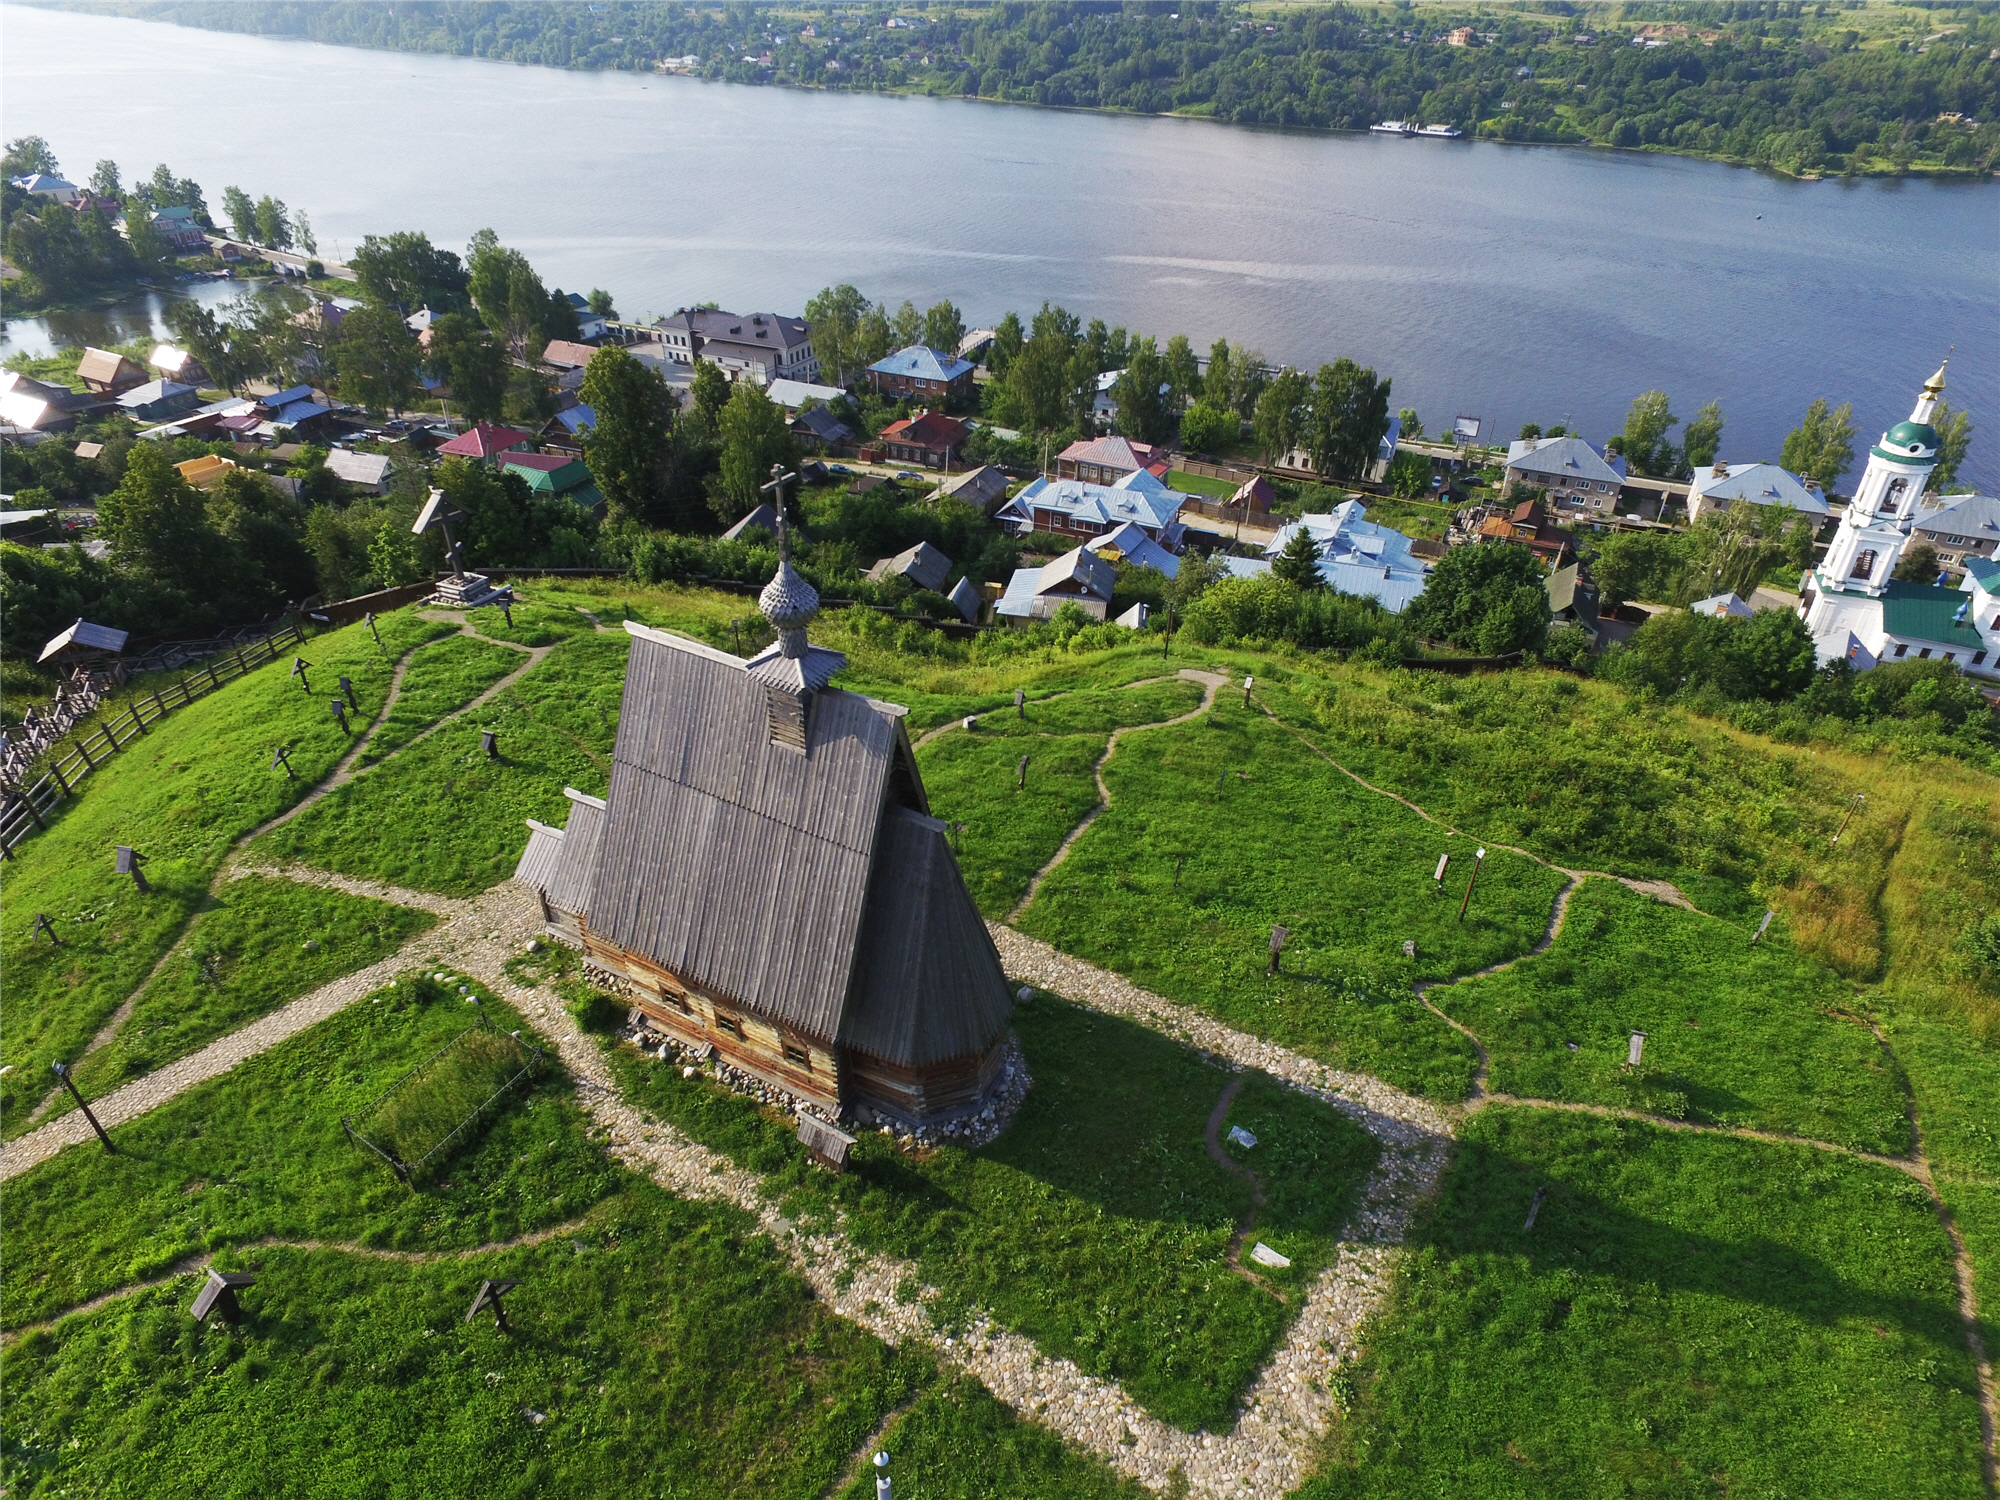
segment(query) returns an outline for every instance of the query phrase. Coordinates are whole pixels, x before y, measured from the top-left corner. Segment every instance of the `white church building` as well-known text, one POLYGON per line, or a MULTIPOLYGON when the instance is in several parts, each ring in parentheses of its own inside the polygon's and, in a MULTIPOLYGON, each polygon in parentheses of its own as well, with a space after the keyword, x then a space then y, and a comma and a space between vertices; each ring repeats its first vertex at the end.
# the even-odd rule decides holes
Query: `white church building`
POLYGON ((2000 577, 1979 577, 1987 569, 1968 569, 1961 589, 1899 581, 1891 576, 1911 540, 1921 495, 1937 461, 1940 438, 1930 422, 1945 386, 1942 368, 1926 383, 1909 418, 1890 428, 1870 450, 1867 465, 1822 562, 1801 579, 1799 612, 1813 638, 1822 664, 1844 658, 1858 671, 1896 660, 1942 659, 1977 677, 2000 678, 2000 577))

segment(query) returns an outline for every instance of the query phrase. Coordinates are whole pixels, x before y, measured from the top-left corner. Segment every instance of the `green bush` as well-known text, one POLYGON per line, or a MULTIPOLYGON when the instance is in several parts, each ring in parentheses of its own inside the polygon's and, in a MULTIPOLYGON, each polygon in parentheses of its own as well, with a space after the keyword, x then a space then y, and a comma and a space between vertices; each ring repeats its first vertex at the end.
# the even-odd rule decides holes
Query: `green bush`
POLYGON ((623 1016, 623 1008, 606 992, 592 988, 573 995, 568 1001, 567 1008, 581 1029, 592 1034, 608 1034, 615 1030, 623 1016))

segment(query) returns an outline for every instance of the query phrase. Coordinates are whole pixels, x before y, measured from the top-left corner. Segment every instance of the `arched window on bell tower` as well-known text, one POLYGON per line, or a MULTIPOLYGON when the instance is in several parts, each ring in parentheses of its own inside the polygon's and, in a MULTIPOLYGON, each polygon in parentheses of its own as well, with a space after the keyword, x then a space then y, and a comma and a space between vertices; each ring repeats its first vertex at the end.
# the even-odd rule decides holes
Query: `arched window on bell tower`
POLYGON ((1871 576, 1875 565, 1877 554, 1874 550, 1864 550, 1857 554, 1849 576, 1853 579, 1866 579, 1871 576))
POLYGON ((1899 477, 1891 480, 1886 489, 1881 507, 1882 511, 1892 513, 1899 511, 1909 482, 1906 478, 1899 477))

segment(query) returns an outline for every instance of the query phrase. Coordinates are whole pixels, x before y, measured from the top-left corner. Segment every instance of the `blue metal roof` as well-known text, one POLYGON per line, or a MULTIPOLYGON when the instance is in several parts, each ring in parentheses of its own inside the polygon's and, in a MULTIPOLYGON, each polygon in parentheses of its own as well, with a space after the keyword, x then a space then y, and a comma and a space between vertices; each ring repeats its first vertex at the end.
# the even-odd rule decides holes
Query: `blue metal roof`
POLYGON ((898 351, 868 367, 873 373, 949 383, 974 368, 969 362, 920 345, 898 351))

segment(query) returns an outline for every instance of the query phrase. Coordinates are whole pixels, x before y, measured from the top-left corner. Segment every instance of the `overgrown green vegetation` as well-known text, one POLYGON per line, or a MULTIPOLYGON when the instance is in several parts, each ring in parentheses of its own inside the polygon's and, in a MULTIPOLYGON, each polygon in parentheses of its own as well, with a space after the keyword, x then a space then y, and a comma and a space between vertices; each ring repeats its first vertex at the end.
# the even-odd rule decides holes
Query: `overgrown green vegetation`
POLYGON ((974 899, 989 918, 1003 917, 1023 897, 1034 874, 1053 857, 1062 840, 1098 800, 1093 770, 1114 728, 1158 722, 1194 711, 1203 699, 1199 683, 1174 681, 1110 691, 1083 691, 1036 701, 1019 717, 1010 705, 981 716, 973 732, 948 730, 922 748, 918 758, 934 815, 966 826, 956 833, 960 866, 974 899), (1025 786, 1018 762, 1028 757, 1025 786))
POLYGON ((565 785, 601 795, 607 784, 628 637, 622 632, 576 636, 557 647, 539 666, 494 698, 401 754, 359 775, 254 845, 252 853, 443 894, 470 896, 509 876, 526 842, 525 818, 565 822, 565 785), (481 749, 481 732, 496 732, 496 759, 481 749))
POLYGON ((387 758, 509 674, 527 665, 530 659, 521 652, 461 634, 437 642, 416 653, 405 673, 396 700, 355 763, 358 769, 387 758))
POLYGON ((431 1167, 430 1158, 453 1143, 464 1132, 482 1123, 482 1113, 504 1099, 503 1091, 531 1072, 536 1058, 526 1043, 483 1025, 470 1025, 349 1122, 352 1130, 407 1174, 431 1167))
POLYGON ((1461 1098, 1472 1077, 1471 1047, 1420 1007, 1410 987, 1418 979, 1452 977, 1526 952, 1544 933, 1563 876, 1520 856, 1489 848, 1467 916, 1457 917, 1476 846, 1351 781, 1233 692, 1224 692, 1210 714, 1181 727, 1128 734, 1104 769, 1110 806, 1047 879, 1020 922, 1024 930, 1237 1026, 1433 1097, 1461 1098), (1270 938, 1276 924, 1289 929, 1279 977, 1266 977, 1270 938), (1454 855, 1444 889, 1432 883, 1436 860, 1454 855))
POLYGON ((9 1225, 10 1254, 0 1276, 0 1326, 18 1327, 132 1282, 160 1275, 189 1255, 268 1237, 336 1241, 403 1250, 466 1248, 564 1223, 617 1189, 622 1174, 589 1143, 564 1077, 553 1069, 505 1110, 498 1111, 423 1193, 413 1193, 342 1131, 341 1116, 359 1110, 474 1022, 479 1012, 455 991, 463 983, 480 999, 487 1020, 504 1031, 525 1023, 469 979, 443 985, 408 974, 390 988, 118 1128, 118 1154, 74 1147, 0 1186, 0 1204, 9 1225))
POLYGON ((838 1206, 853 1237, 866 1248, 912 1258, 942 1295, 938 1313, 949 1321, 978 1308, 1091 1373, 1113 1378, 1162 1419, 1189 1427, 1227 1425, 1235 1400, 1289 1323, 1295 1297, 1336 1252, 1339 1230, 1377 1156, 1374 1141, 1341 1114, 1258 1075, 1251 1075, 1226 1118, 1258 1136, 1254 1151, 1231 1151, 1258 1173, 1268 1195, 1253 1232, 1292 1258, 1293 1267, 1249 1278, 1234 1273, 1226 1254, 1233 1229, 1250 1208, 1250 1186, 1206 1156, 1202 1129, 1234 1074, 1183 1045, 1129 1022, 1042 995, 1017 1014, 1017 1028, 1035 1084, 1012 1128, 980 1151, 903 1149, 880 1135, 864 1136, 843 1178, 831 1179, 809 1167, 791 1131, 747 1101, 620 1048, 611 1052, 629 1096, 698 1139, 771 1178, 791 1212, 838 1206))
MULTIPOLYGON (((1891 6, 1868 11, 1694 3, 1656 11, 1580 5, 1546 17, 1470 4, 1412 10, 1348 5, 1101 10, 1081 3, 923 11, 914 30, 884 30, 878 18, 823 7, 792 11, 776 33, 760 13, 627 3, 589 14, 537 0, 473 11, 386 12, 371 4, 225 4, 188 0, 145 13, 189 25, 382 48, 488 57, 560 67, 650 69, 657 58, 697 55, 701 77, 1213 117, 1243 123, 1359 130, 1387 117, 1449 124, 1497 139, 1640 147, 1766 165, 1795 173, 1989 169, 2000 151, 2000 89, 1988 52, 2000 35, 1985 11, 1891 6), (1478 45, 1445 46, 1447 32, 1469 25, 1478 45)), ((88 7, 123 13, 130 0, 88 7)))
POLYGON ((1957 1314, 1949 1248, 1923 1186, 1901 1172, 1813 1150, 1663 1130, 1631 1122, 1495 1107, 1472 1118, 1386 1316, 1349 1388, 1353 1411, 1332 1465, 1300 1493, 1312 1499, 1453 1494, 1510 1497, 1743 1493, 1977 1498, 1981 1491, 1975 1371, 1957 1314), (1522 1227, 1538 1189, 1547 1189, 1531 1231, 1522 1227))
MULTIPOLYGON (((290 880, 250 877, 229 881, 196 917, 178 949, 134 1000, 134 1008, 108 1044, 77 1065, 78 1086, 88 1098, 170 1062, 332 980, 389 957, 405 941, 435 924, 431 914, 290 880)), ((71 1107, 67 1095, 58 1095, 58 1112, 71 1107)))
POLYGON ((381 709, 396 658, 420 642, 450 629, 401 612, 383 617, 381 649, 359 625, 314 638, 304 646, 314 692, 304 692, 283 661, 263 666, 237 682, 170 715, 80 786, 80 795, 51 816, 49 829, 24 842, 4 871, 5 904, 12 915, 0 940, 9 1016, 3 1051, 11 1070, 0 1081, 0 1122, 15 1133, 50 1082, 49 1063, 75 1058, 107 1018, 141 983, 205 899, 211 880, 232 843, 292 804, 329 771, 353 742, 328 712, 326 696, 339 674, 352 678, 364 723, 381 709), (142 894, 113 868, 112 848, 126 843, 143 854, 150 893, 142 894), (37 913, 52 917, 61 947, 32 934, 37 913), (297 781, 270 766, 272 749, 287 745, 297 781))
POLYGON ((1750 934, 1737 926, 1668 905, 1604 880, 1588 880, 1571 897, 1563 930, 1550 950, 1500 973, 1435 992, 1431 999, 1478 1034, 1490 1053, 1489 1087, 1522 1097, 1606 1104, 1705 1123, 1739 1125, 1826 1140, 1877 1153, 1903 1154, 1912 1144, 1900 1079, 1865 1026, 1829 1014, 1854 1006, 1852 986, 1789 950, 1781 938, 1750 946, 1750 934), (1642 1067, 1626 1069, 1627 1038, 1635 1030, 1646 1034, 1642 1067))

